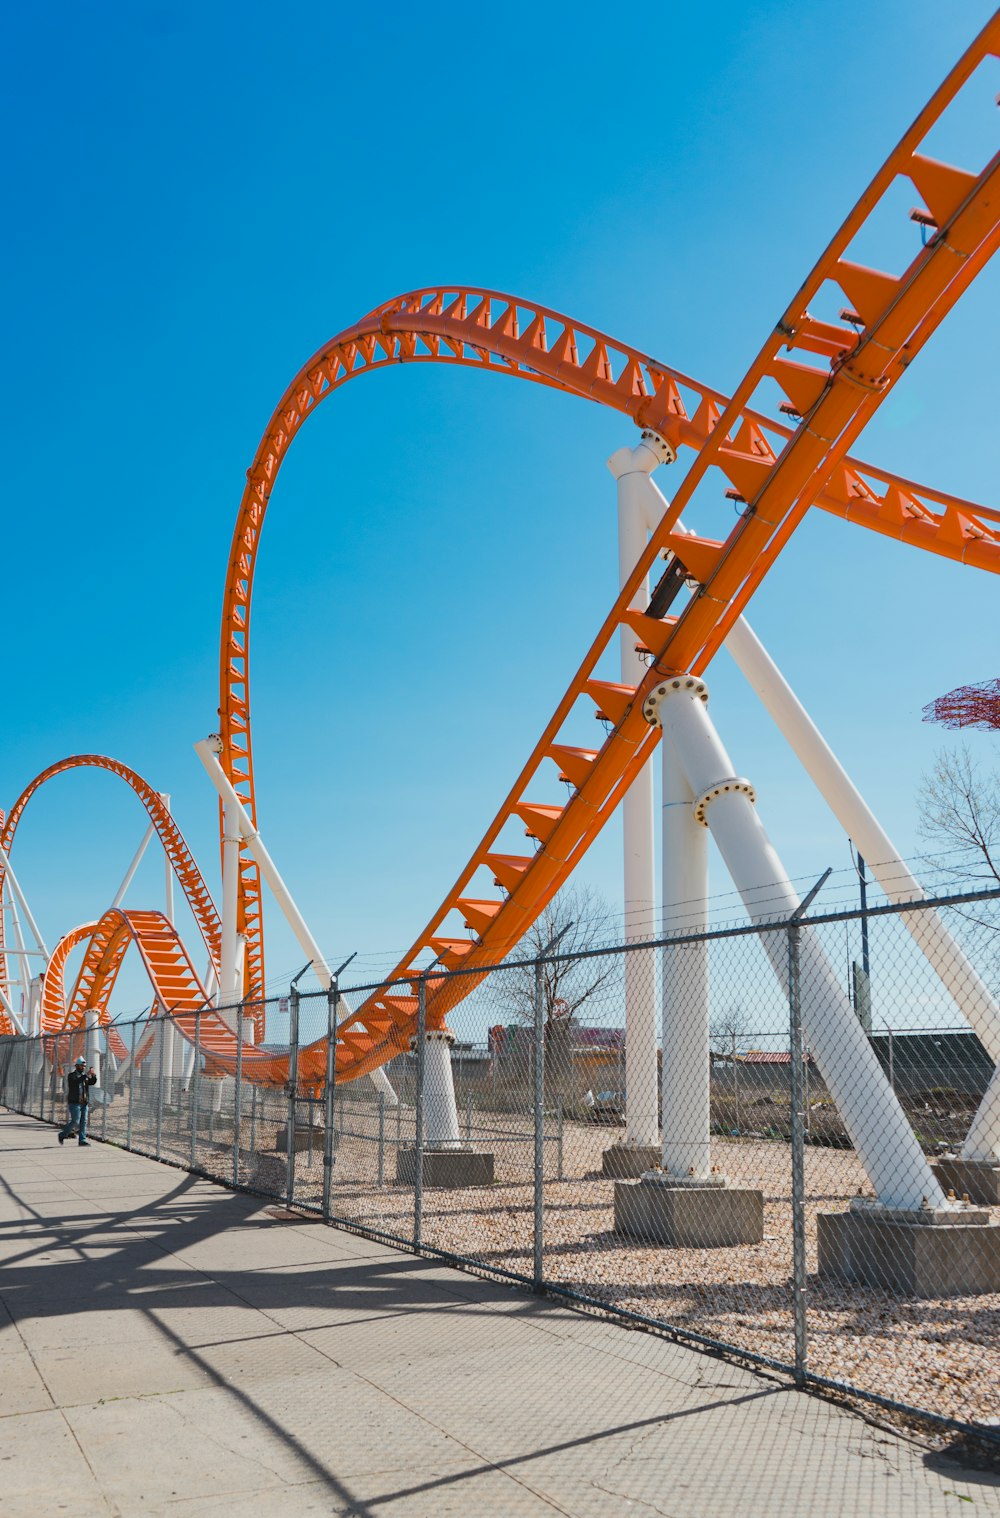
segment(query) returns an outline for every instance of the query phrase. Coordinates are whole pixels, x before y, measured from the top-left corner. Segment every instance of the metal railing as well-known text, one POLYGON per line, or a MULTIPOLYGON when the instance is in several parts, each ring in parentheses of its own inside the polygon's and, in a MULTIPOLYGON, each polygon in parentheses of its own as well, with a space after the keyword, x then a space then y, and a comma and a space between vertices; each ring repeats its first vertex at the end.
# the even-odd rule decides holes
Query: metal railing
MULTIPOLYGON (((264 1087, 247 1080, 241 1016, 234 1073, 225 1077, 199 1052, 200 1017, 143 1019, 116 1027, 129 1058, 116 1068, 103 1034, 102 1075, 91 1116, 91 1136, 213 1177, 378 1238, 485 1271, 789 1374, 799 1385, 828 1387, 951 1426, 998 1438, 996 1388, 1000 1381, 1000 1214, 996 1152, 961 1153, 994 1103, 994 1060, 914 941, 915 914, 934 912, 963 944, 966 905, 977 903, 976 937, 963 947, 987 984, 995 973, 1000 931, 982 929, 983 914, 1000 916, 1000 892, 975 891, 899 906, 869 906, 864 914, 866 978, 859 991, 861 913, 840 911, 588 950, 505 962, 486 971, 450 1017, 457 1134, 444 1146, 428 1141, 427 983, 419 975, 413 1042, 384 1067, 394 1096, 364 1080, 338 1081, 334 1044, 328 1041, 322 1086, 302 1089, 299 1051, 327 1036, 341 995, 357 1007, 379 984, 278 998, 267 1008, 268 1048, 290 1055, 287 1087, 264 1087), (668 1148, 702 1141, 710 1160, 685 1175, 627 1142, 623 1046, 626 980, 652 1000, 663 1029, 661 1066, 677 1056, 685 1029, 696 1028, 705 1050, 705 1078, 658 1116, 668 1148), (927 1189, 915 1209, 874 1186, 894 1152, 927 1189), (868 1085, 845 1091, 840 1068, 850 1052, 868 1085), (699 956, 710 988, 707 1008, 694 967, 688 1004, 683 969, 699 956), (553 1004, 541 965, 560 964, 559 1005, 553 1004), (819 965, 832 966, 836 984, 819 986, 819 965), (823 995, 834 1009, 822 1027, 817 1008, 823 995), (660 1006, 668 982, 676 1004, 660 1006)), ((0 1039, 0 1103, 53 1124, 64 1121, 62 1071, 83 1047, 83 1033, 0 1039)))

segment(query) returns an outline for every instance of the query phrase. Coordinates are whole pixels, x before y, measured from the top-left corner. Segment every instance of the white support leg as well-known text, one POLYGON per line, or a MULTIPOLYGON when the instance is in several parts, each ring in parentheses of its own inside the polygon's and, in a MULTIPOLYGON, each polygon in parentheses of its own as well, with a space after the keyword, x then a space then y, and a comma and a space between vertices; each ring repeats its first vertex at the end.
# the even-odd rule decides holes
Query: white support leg
MULTIPOLYGON (((327 990, 332 982, 332 972, 275 865, 219 761, 220 741, 216 736, 195 742, 195 749, 223 803, 226 843, 231 833, 243 838, 298 942, 309 958, 321 987, 327 990)), ((385 1094, 387 1101, 396 1104, 397 1097, 383 1070, 377 1070, 370 1075, 374 1086, 385 1094)), ((225 943, 227 897, 224 877, 223 898, 223 939, 225 943)), ((233 956, 235 962, 235 894, 231 906, 233 926, 233 956)), ((237 876, 235 886, 238 891, 238 844, 233 856, 237 876)), ((222 988, 226 987, 225 970, 220 966, 222 988)), ((222 957, 224 967, 226 951, 224 946, 222 957)))
POLYGON ((3 867, 8 882, 21 907, 26 921, 38 948, 47 963, 51 956, 41 935, 26 899, 11 865, 7 852, 0 848, 0 863, 3 867))
MULTIPOLYGON (((4 880, 4 887, 11 916, 12 927, 16 948, 12 957, 16 957, 19 963, 18 982, 24 993, 23 1002, 23 1021, 31 1036, 40 1031, 32 1027, 31 1014, 31 974, 29 964, 29 956, 24 938, 16 900, 8 882, 4 880)), ((8 984, 13 990, 13 983, 8 964, 8 984)), ((7 953, 12 954, 8 948, 7 953)))
POLYGON ((238 937, 239 857, 240 833, 236 809, 231 801, 223 799, 222 878, 222 904, 219 983, 216 1001, 219 1008, 228 1008, 240 1000, 237 980, 238 937))
POLYGON ((88 1066, 92 1068, 97 1076, 97 1086, 101 1087, 101 1060, 99 1022, 99 1017, 97 1011, 88 1009, 85 1013, 85 1056, 88 1066))
MULTIPOLYGON (((889 901, 899 904, 924 898, 925 893, 775 664, 746 621, 741 617, 729 632, 725 646, 829 806, 840 825, 860 850, 889 901)), ((902 913, 902 922, 960 1012, 979 1037, 997 1069, 971 1125, 962 1150, 962 1158, 992 1161, 1000 1160, 1000 1008, 963 949, 935 910, 902 913)), ((647 516, 659 520, 668 503, 649 477, 636 484, 644 493, 647 516)), ((686 531, 679 522, 676 531, 686 531)))
POLYGON ((455 1036, 445 1031, 439 1030, 426 1032, 424 1055, 424 1120, 427 1146, 439 1149, 461 1149, 463 1145, 460 1135, 451 1061, 451 1048, 455 1036))
MULTIPOLYGON (((164 912, 168 921, 174 926, 175 920, 174 891, 174 876, 173 867, 169 856, 165 851, 164 855, 165 877, 165 905, 164 912)), ((166 793, 160 793, 160 798, 169 816, 171 796, 166 793)))
MULTIPOLYGON (((710 1079, 708 943, 704 941, 675 947, 665 946, 662 952, 662 1169, 675 1178, 708 1178, 711 1174, 710 1137, 710 1079)), ((663 926, 664 935, 703 932, 707 924, 708 868, 708 832, 694 820, 694 796, 673 744, 665 738, 661 745, 663 788, 662 836, 663 926)))
MULTIPOLYGON (((905 1209, 946 1208, 945 1197, 888 1082, 840 986, 838 978, 814 932, 804 928, 801 938, 802 1023, 813 1053, 879 1201, 886 1206, 905 1209)), ((753 922, 766 922, 788 918, 800 902, 755 810, 751 785, 739 777, 707 713, 707 690, 702 681, 688 676, 666 679, 645 704, 646 719, 664 726, 664 741, 676 744, 679 760, 697 800, 694 815, 704 817, 753 922)), ((787 934, 782 930, 762 935, 762 942, 781 986, 788 987, 787 934)))
MULTIPOLYGON (((651 949, 627 952, 624 961, 626 1145, 655 1146, 659 1141, 657 1085, 655 955, 651 949)), ((647 764, 637 775, 623 801, 624 904, 626 941, 648 939, 653 931, 655 909, 653 767, 647 764)), ((647 511, 648 497, 644 489, 651 471, 670 454, 660 439, 645 438, 636 448, 621 448, 607 462, 617 482, 619 569, 620 585, 625 586, 646 546, 651 523, 647 511)), ((620 633, 620 662, 622 683, 639 686, 647 671, 635 646, 635 634, 625 625, 620 633)), ((643 581, 634 594, 632 605, 644 611, 649 601, 648 579, 643 581)))
POLYGON ((121 904, 148 846, 154 835, 155 831, 154 825, 150 823, 141 841, 134 857, 111 904, 113 908, 118 908, 121 904))

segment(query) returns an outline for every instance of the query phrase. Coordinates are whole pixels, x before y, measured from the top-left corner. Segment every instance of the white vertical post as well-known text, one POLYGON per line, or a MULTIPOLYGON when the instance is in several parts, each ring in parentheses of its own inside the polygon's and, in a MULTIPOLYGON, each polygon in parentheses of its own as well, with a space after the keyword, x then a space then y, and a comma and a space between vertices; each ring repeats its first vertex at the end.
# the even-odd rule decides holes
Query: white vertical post
MULTIPOLYGON (((655 974, 655 954, 650 949, 625 953, 624 964, 626 1125, 625 1143, 653 1147, 659 1142, 655 974)), ((625 941, 647 939, 653 930, 655 909, 653 769, 647 763, 635 778, 622 802, 623 832, 625 941)), ((653 469, 673 454, 661 440, 647 433, 638 447, 618 449, 607 462, 617 482, 619 566, 620 585, 626 584, 646 546, 650 525, 644 488, 653 469)), ((635 634, 625 625, 620 632, 621 682, 635 687, 641 684, 647 670, 635 646, 635 634)), ((636 591, 631 604, 644 612, 649 600, 648 580, 644 579, 636 591)))
MULTIPOLYGON (((173 926, 175 922, 174 893, 174 875, 172 863, 168 853, 164 850, 165 880, 165 907, 164 912, 167 919, 173 926)), ((171 796, 166 793, 159 793, 161 801, 169 816, 171 796)))
MULTIPOLYGON (((11 914, 12 928, 16 946, 19 965, 18 982, 24 993, 22 1013, 23 1020, 28 1029, 29 1035, 34 1036, 40 1030, 32 1025, 31 1008, 31 979, 28 955, 15 899, 9 885, 5 879, 4 886, 11 914)), ((10 974, 8 961, 8 984, 13 990, 13 982, 10 974)))
POLYGON ((37 947, 41 952, 46 962, 50 959, 50 954, 41 935, 26 899, 11 865, 8 854, 0 846, 0 860, 13 893, 20 905, 37 947))
MULTIPOLYGON (((887 1206, 916 1210, 926 1205, 944 1209, 945 1197, 854 1013, 815 932, 803 927, 801 942, 802 1025, 817 1063, 880 1202, 887 1206)), ((705 819, 752 920, 763 923, 789 918, 800 902, 756 812, 751 784, 734 773, 732 762, 708 715, 706 685, 692 676, 666 678, 645 704, 646 719, 664 726, 664 742, 673 742, 696 800, 695 817, 705 819)), ((762 942, 780 984, 787 988, 788 964, 784 930, 762 934, 762 942)))
POLYGON ((425 1037, 424 1092, 425 1130, 427 1146, 439 1149, 462 1149, 451 1063, 451 1047, 454 1042, 454 1036, 445 1030, 428 1030, 425 1037))
POLYGON ((236 983, 237 973, 238 935, 239 858, 240 832, 235 808, 232 802, 224 799, 223 806, 222 869, 223 873, 220 966, 217 1005, 221 1008, 230 1006, 239 999, 236 983))
MULTIPOLYGON (((665 946, 662 955, 662 1169, 671 1176, 704 1178, 711 1176, 710 1125, 709 973, 707 940, 675 947, 665 946)), ((663 934, 703 933, 707 925, 708 869, 707 831, 694 820, 694 796, 673 743, 665 736, 662 745, 662 816, 663 934)))
MULTIPOLYGON (((275 865, 219 761, 220 741, 217 736, 195 742, 194 747, 223 802, 225 845, 234 833, 237 843, 233 858, 233 870, 229 908, 231 915, 232 955, 236 955, 235 912, 238 889, 238 841, 241 835, 300 945, 309 957, 321 987, 327 990, 332 982, 332 972, 275 865)), ((221 957, 219 1005, 232 1005, 241 998, 231 993, 225 1004, 227 940, 227 907, 226 882, 224 873, 223 908, 223 945, 221 957)), ((395 1104, 397 1098, 383 1070, 375 1070, 370 1076, 376 1088, 384 1091, 388 1100, 395 1104)))
POLYGON ((101 1059, 99 1037, 99 1018, 97 1010, 88 1009, 85 1013, 85 1056, 88 1066, 92 1067, 97 1077, 97 1085, 101 1087, 101 1059))

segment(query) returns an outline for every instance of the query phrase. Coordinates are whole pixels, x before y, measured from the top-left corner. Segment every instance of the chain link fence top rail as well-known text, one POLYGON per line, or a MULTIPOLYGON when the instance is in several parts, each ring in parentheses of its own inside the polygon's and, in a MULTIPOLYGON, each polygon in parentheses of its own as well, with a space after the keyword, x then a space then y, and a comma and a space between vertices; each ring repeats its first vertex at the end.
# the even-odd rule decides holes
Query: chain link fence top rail
MULTIPOLYGON (((550 1290, 888 1405, 997 1435, 1000 1374, 1000 1210, 996 1193, 969 1195, 968 1176, 997 1184, 996 1151, 979 1173, 960 1163, 963 1147, 982 1137, 996 1063, 987 1043, 961 1016, 947 963, 934 972, 920 949, 921 926, 935 913, 990 984, 996 984, 998 892, 975 891, 924 903, 807 915, 801 922, 734 927, 501 964, 483 974, 449 1019, 455 1036, 445 1068, 428 1038, 415 1038, 375 1076, 338 1084, 332 1054, 322 1084, 296 1081, 297 1049, 314 1044, 380 984, 269 999, 267 1052, 290 1056, 290 1080, 284 1088, 255 1084, 249 1008, 237 1019, 237 1070, 224 1074, 196 1049, 200 1016, 147 1018, 115 1026, 127 1056, 116 1061, 101 1034, 102 1079, 93 1092, 90 1135, 401 1243, 434 1251, 550 1290), (887 1175, 887 1154, 897 1155, 896 1173, 928 1174, 927 1212, 942 1195, 955 1213, 943 1228, 923 1227, 919 1241, 950 1239, 951 1265, 915 1268, 894 1234, 874 1227, 872 1173, 887 1175), (623 1035, 625 997, 640 1024, 672 1031, 644 1070, 623 1035), (845 1091, 840 1064, 861 1040, 867 1086, 845 1091), (454 1098, 449 1137, 440 1141, 442 1069, 450 1067, 454 1098), (626 1113, 655 1144, 626 1143, 626 1113), (828 1027, 816 1022, 823 997, 840 1010, 828 1027), (630 1080, 652 1094, 646 1112, 630 1096, 630 1080), (841 1233, 860 1229, 848 1260, 841 1233)), ((0 1039, 0 1102, 53 1124, 65 1121, 64 1072, 86 1043, 79 1033, 0 1039)))

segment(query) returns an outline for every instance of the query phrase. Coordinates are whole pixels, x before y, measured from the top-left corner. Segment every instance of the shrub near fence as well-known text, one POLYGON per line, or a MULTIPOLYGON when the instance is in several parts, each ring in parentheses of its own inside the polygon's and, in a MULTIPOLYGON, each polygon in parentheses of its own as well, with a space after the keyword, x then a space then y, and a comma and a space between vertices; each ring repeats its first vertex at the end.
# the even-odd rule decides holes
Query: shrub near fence
MULTIPOLYGON (((777 924, 601 950, 616 965, 586 1009, 588 1028, 607 1031, 607 1058, 594 1062, 599 1035, 576 1044, 571 1023, 556 1036, 528 1027, 508 1057, 491 1045, 487 1032, 509 1019, 508 963, 485 976, 450 1019, 464 1040, 452 1054, 460 1138, 470 1149, 493 1155, 493 1183, 451 1188, 425 1185, 419 1049, 401 1053, 385 1067, 395 1102, 366 1079, 318 1093, 255 1087, 243 1079, 211 1079, 167 1018, 159 1021, 144 1057, 124 1063, 97 1091, 91 1135, 296 1205, 410 1248, 419 1247, 785 1371, 804 1385, 825 1385, 989 1436, 1000 1411, 1000 1290, 958 1291, 927 1300, 895 1287, 819 1275, 818 1215, 844 1213, 872 1188, 843 1119, 799 1030, 808 990, 778 982, 769 955, 777 924), (616 1222, 615 1180, 604 1175, 604 1151, 620 1140, 625 1087, 621 1050, 624 962, 629 953, 665 953, 692 942, 708 945, 712 1006, 739 1003, 752 1033, 711 1063, 711 1162, 733 1189, 761 1195, 761 1238, 715 1247, 669 1246, 624 1234, 616 1222), (411 1154, 411 1178, 401 1182, 400 1154, 411 1154), (595 1070, 608 1085, 593 1091, 595 1070)), ((939 1033, 918 1024, 905 1033, 886 1014, 949 1013, 949 1000, 913 945, 905 918, 915 907, 870 910, 874 1051, 925 1154, 959 1148, 993 1070, 983 1046, 950 1007, 952 1026, 939 1033)), ((0 1040, 0 1101, 51 1123, 63 1120, 58 1065, 71 1044, 51 1038, 0 1040)), ((302 996, 300 1044, 322 1037, 328 1018, 328 998, 302 996)), ((858 927, 853 914, 812 915, 800 929, 821 938, 858 927)), ((126 1049, 144 1050, 150 1023, 118 1025, 126 1049)), ((268 1006, 269 1040, 281 1029, 286 1004, 268 1006)), ((935 904, 957 933, 957 897, 935 904)), ((356 1007, 372 986, 344 992, 356 1007)))

